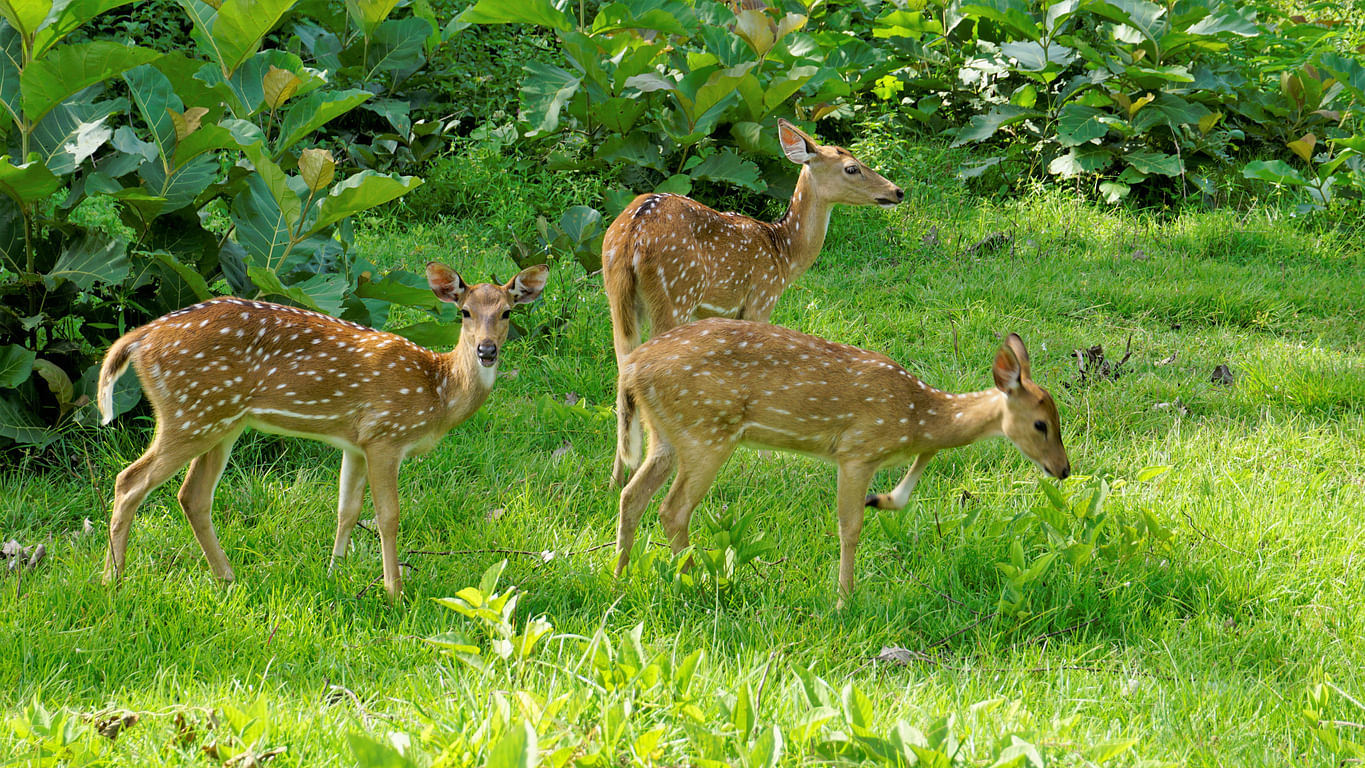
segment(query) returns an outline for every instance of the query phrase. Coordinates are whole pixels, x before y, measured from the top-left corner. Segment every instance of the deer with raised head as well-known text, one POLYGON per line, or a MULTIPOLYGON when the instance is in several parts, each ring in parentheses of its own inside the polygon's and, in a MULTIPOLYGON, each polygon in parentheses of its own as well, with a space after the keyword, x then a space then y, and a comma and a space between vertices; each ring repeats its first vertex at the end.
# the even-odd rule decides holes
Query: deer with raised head
POLYGON ((1047 474, 1061 479, 1070 475, 1070 463, 1061 438, 1058 411, 1049 393, 1032 381, 1027 350, 1018 336, 1010 333, 996 354, 992 368, 995 388, 957 395, 932 388, 885 356, 771 325, 715 318, 683 326, 651 339, 626 358, 617 381, 625 405, 618 418, 618 459, 633 469, 639 464, 642 439, 640 418, 648 430, 648 454, 621 494, 617 538, 617 576, 624 572, 643 511, 676 465, 677 475, 659 508, 662 527, 675 554, 689 545, 689 518, 729 456, 740 444, 808 454, 837 464, 837 509, 840 550, 838 583, 840 606, 854 588, 854 555, 861 533, 865 508, 902 509, 928 463, 937 452, 1003 434, 1047 474), (904 479, 890 493, 868 494, 869 485, 878 467, 912 462, 904 479))
MULTIPOLYGON (((809 268, 822 248, 834 204, 895 206, 905 198, 902 189, 872 170, 842 147, 821 145, 786 120, 778 120, 778 140, 787 158, 802 167, 786 213, 775 222, 767 222, 730 212, 723 213, 688 198, 671 194, 640 195, 612 222, 603 239, 603 270, 618 366, 641 343, 642 325, 648 321, 653 336, 700 318, 716 316, 766 322, 783 290, 809 268)), ((612 480, 619 486, 625 481, 625 468, 617 461, 612 480)))
POLYGON ((113 419, 113 386, 131 364, 154 411, 157 423, 151 446, 117 476, 104 577, 107 584, 122 574, 131 518, 148 493, 190 464, 177 498, 215 576, 230 583, 235 576, 217 539, 211 517, 213 494, 237 437, 247 428, 320 440, 343 449, 337 523, 330 567, 345 554, 369 483, 381 540, 384 583, 391 599, 397 601, 402 589, 396 543, 399 515, 398 470, 403 458, 423 453, 480 407, 492 389, 513 306, 534 302, 545 286, 548 269, 542 265, 525 269, 506 284, 466 284, 452 269, 434 261, 425 268, 430 287, 439 299, 459 305, 462 317, 458 343, 450 353, 438 354, 398 336, 308 310, 230 297, 210 300, 166 315, 129 332, 112 344, 101 366, 97 400, 105 424, 113 419))

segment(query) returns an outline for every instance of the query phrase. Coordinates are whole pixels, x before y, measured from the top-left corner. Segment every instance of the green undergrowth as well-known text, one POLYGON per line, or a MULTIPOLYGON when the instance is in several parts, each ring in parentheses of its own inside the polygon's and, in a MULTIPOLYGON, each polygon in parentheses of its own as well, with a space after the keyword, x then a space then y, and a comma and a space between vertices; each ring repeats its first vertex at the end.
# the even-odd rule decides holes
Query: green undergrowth
MULTIPOLYGON (((736 765, 881 764, 1010 764, 1225 765, 1325 764, 1359 755, 1365 594, 1359 572, 1365 501, 1365 255, 1358 226, 1326 216, 1294 220, 1273 209, 1150 212, 1093 205, 1054 188, 1011 200, 980 200, 945 173, 960 152, 875 135, 850 148, 907 190, 897 210, 838 209, 822 258, 780 301, 774 322, 884 352, 947 391, 985 389, 1001 333, 1018 331, 1030 349, 1034 378, 1057 398, 1075 477, 1055 486, 1003 440, 940 454, 903 511, 868 511, 851 607, 835 611, 834 471, 808 458, 741 451, 731 459, 693 520, 694 538, 720 565, 679 575, 650 516, 627 579, 612 578, 616 495, 606 483, 614 444, 612 343, 600 278, 567 261, 554 269, 544 301, 518 314, 522 337, 508 344, 498 385, 485 407, 425 456, 403 466, 400 552, 408 567, 405 604, 393 610, 383 600, 377 538, 358 529, 349 558, 327 575, 340 455, 325 445, 260 436, 243 438, 218 489, 214 520, 239 582, 215 585, 168 485, 148 498, 132 529, 126 579, 115 589, 98 584, 114 475, 146 446, 147 417, 70 435, 49 454, 0 472, 0 538, 47 549, 36 568, 0 578, 0 759, 26 760, 69 736, 67 764, 246 765, 283 746, 270 765, 516 765, 535 741, 543 764, 736 765), (506 559, 496 594, 515 584, 515 610, 470 618, 439 605, 506 559), (497 639, 520 636, 537 616, 551 627, 530 652, 499 658, 497 639), (738 542, 703 522, 708 515, 748 525, 738 542), (94 734, 120 717, 116 740, 94 734), (443 636, 451 655, 425 641, 443 636)), ((495 188, 502 157, 487 151, 448 168, 451 185, 487 184, 489 206, 462 203, 443 220, 373 219, 357 230, 358 243, 376 264, 414 269, 438 257, 476 281, 513 273, 502 233, 513 211, 553 210, 564 201, 545 170, 495 188)), ((886 469, 873 486, 888 491, 902 470, 886 469)))

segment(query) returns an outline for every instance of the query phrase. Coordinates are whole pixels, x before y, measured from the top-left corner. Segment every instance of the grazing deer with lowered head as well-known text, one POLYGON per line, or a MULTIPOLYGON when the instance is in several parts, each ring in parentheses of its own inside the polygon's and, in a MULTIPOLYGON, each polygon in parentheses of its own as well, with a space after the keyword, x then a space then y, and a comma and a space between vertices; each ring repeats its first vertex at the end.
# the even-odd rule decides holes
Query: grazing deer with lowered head
POLYGON ((864 508, 902 509, 929 460, 939 451, 1003 434, 1051 477, 1066 478, 1071 468, 1061 439, 1058 411, 1049 393, 1031 380, 1028 353, 1018 335, 1010 334, 993 359, 994 389, 954 395, 932 388, 883 355, 774 326, 719 318, 700 321, 655 337, 631 354, 620 369, 618 384, 625 406, 618 418, 618 459, 633 468, 638 464, 642 437, 636 411, 649 430, 649 453, 620 496, 617 576, 624 571, 643 510, 676 465, 677 475, 660 507, 661 523, 675 554, 688 546, 690 515, 735 447, 741 444, 809 454, 837 464, 840 606, 854 587, 854 556, 862 528, 864 508), (914 461, 907 475, 890 493, 866 495, 878 467, 914 461))
POLYGON ((462 322, 457 346, 441 355, 398 336, 314 312, 270 303, 232 298, 214 299, 174 312, 126 333, 109 348, 99 375, 98 402, 105 424, 113 419, 113 385, 131 363, 157 416, 155 434, 149 449, 117 476, 104 578, 107 583, 122 574, 129 531, 134 513, 147 494, 190 463, 177 498, 215 576, 226 582, 235 578, 216 536, 210 515, 214 491, 235 440, 247 428, 320 440, 343 449, 337 524, 331 563, 344 555, 361 510, 366 482, 370 486, 381 542, 385 588, 394 601, 402 593, 396 541, 399 518, 398 471, 403 458, 425 452, 483 404, 493 386, 500 349, 507 336, 511 308, 536 300, 546 284, 546 266, 529 267, 504 285, 468 285, 448 266, 431 262, 425 271, 436 297, 461 307, 462 322))
MULTIPOLYGON (((722 213, 688 198, 669 194, 640 195, 612 222, 603 239, 603 270, 618 368, 625 357, 641 343, 642 324, 647 320, 654 336, 697 319, 716 316, 766 322, 783 290, 807 270, 817 257, 825 240, 830 212, 834 204, 896 206, 905 192, 838 146, 823 146, 785 120, 778 120, 779 141, 787 158, 802 166, 787 212, 777 222, 765 222, 734 213, 722 213)), ((613 469, 613 482, 623 484, 626 469, 618 462, 613 469)))

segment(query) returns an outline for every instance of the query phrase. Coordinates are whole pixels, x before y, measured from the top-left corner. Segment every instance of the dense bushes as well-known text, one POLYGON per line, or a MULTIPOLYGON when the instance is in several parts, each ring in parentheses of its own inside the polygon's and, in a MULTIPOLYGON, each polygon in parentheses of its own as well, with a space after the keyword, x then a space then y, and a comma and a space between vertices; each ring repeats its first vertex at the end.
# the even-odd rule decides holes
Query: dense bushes
POLYGON ((968 164, 961 175, 1006 181, 1041 176, 1089 180, 1105 199, 1117 202, 1137 187, 1158 194, 1206 193, 1216 200, 1229 178, 1238 176, 1306 189, 1305 207, 1322 207, 1344 188, 1358 196, 1363 184, 1359 121, 1365 96, 1365 68, 1341 50, 1346 40, 1339 19, 1289 17, 1272 6, 1205 0, 1161 4, 1140 0, 1063 0, 1059 2, 907 0, 827 5, 788 0, 741 11, 712 0, 637 0, 603 4, 594 17, 577 19, 550 0, 482 0, 460 18, 473 23, 530 23, 552 31, 560 45, 557 58, 526 62, 518 127, 523 141, 538 145, 554 167, 609 169, 622 184, 603 196, 607 211, 617 210, 630 193, 652 190, 687 192, 699 181, 717 181, 761 192, 783 173, 770 127, 777 116, 827 122, 826 132, 841 133, 837 120, 884 111, 905 129, 945 135, 955 143, 989 145, 989 156, 968 164))
MULTIPOLYGON (((383 277, 354 250, 349 216, 409 192, 425 171, 459 135, 594 175, 598 208, 610 214, 641 191, 695 192, 713 202, 722 188, 784 196, 792 173, 776 148, 773 126, 778 116, 819 123, 825 136, 849 136, 854 119, 875 117, 985 150, 960 173, 1007 187, 1026 177, 1075 178, 1112 202, 1139 190, 1150 195, 1203 193, 1214 202, 1243 177, 1295 190, 1301 210, 1322 209, 1365 188, 1360 127, 1365 74, 1337 20, 1286 16, 1273 7, 1212 0, 1067 0, 1041 5, 1016 0, 823 3, 777 0, 761 8, 709 0, 638 0, 570 5, 560 0, 486 0, 433 5, 427 0, 204 2, 78 0, 58 6, 27 0, 0 8, 0 136, 7 145, 0 172, 0 442, 48 443, 55 424, 86 420, 99 352, 127 326, 222 291, 264 296, 382 325, 392 302, 432 307, 420 278, 403 273, 383 277)), ((578 204, 514 226, 510 252, 522 263, 562 254, 593 270, 605 218, 598 210, 578 204)), ((427 322, 403 331, 426 344, 448 340, 450 331, 427 322)), ((439 213, 444 194, 432 194, 423 209, 439 213)))
MULTIPOLYGON (((359 60, 338 59, 359 88, 338 87, 289 51, 262 46, 267 33, 284 21, 309 24, 291 0, 206 2, 183 0, 179 8, 198 50, 192 55, 87 36, 82 29, 103 11, 128 4, 119 0, 79 0, 54 6, 39 0, 4 4, 0 38, 0 134, 8 149, 0 164, 0 443, 48 444, 60 424, 93 420, 92 397, 98 358, 109 342, 129 326, 220 292, 281 299, 367 323, 383 323, 390 302, 433 304, 429 292, 412 289, 416 276, 378 278, 375 268, 354 252, 350 217, 414 189, 421 179, 366 170, 342 177, 330 151, 308 147, 325 125, 401 82, 401 74, 421 59, 406 36, 417 28, 437 34, 429 18, 387 18, 393 2, 350 3, 359 60)), ((121 410, 135 398, 116 399, 121 410)), ((431 43, 425 33, 415 47, 431 43)))
MULTIPOLYGON (((1217 177, 1244 167, 1247 177, 1282 183, 1308 184, 1281 161, 1246 164, 1249 156, 1288 155, 1287 146, 1308 166, 1339 176, 1360 191, 1359 123, 1365 97, 1365 72, 1357 61, 1338 54, 1330 20, 1313 23, 1284 16, 1268 7, 1210 0, 1161 5, 1143 0, 1064 0, 1041 7, 1011 0, 958 5, 938 3, 918 11, 894 10, 879 16, 873 33, 896 44, 906 64, 879 84, 879 94, 894 99, 920 124, 952 134, 955 144, 991 142, 1005 151, 967 166, 966 177, 992 172, 1013 176, 1044 173, 1093 179, 1106 200, 1117 201, 1139 185, 1170 181, 1165 191, 1215 193, 1217 177)), ((1332 195, 1318 185, 1315 203, 1326 204, 1332 195)))

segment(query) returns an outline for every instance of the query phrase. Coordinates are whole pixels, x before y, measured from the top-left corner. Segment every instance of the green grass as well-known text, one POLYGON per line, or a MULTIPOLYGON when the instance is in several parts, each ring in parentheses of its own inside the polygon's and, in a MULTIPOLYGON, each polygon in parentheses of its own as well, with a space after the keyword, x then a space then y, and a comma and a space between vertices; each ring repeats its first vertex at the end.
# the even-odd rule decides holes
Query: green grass
MULTIPOLYGON (((968 764, 988 764, 1016 735, 1061 764, 1087 765, 1088 747, 1120 739, 1137 740, 1115 763, 1184 765, 1326 764, 1339 756, 1313 733, 1302 713, 1316 684, 1364 694, 1365 252, 1358 228, 1295 221, 1265 211, 1187 211, 1162 216, 1084 203, 1055 190, 1017 201, 980 201, 945 173, 953 156, 876 136, 853 149, 908 190, 904 205, 893 211, 843 209, 818 262, 780 302, 774 322, 884 352, 951 391, 990 385, 989 362, 1002 332, 1016 331, 1033 356, 1033 374, 1057 399, 1075 472, 1068 493, 1105 478, 1114 488, 1103 509, 1129 524, 1146 512, 1171 535, 1164 544, 1147 538, 1127 557, 1099 558, 1080 568, 1058 561, 1021 594, 1021 614, 993 617, 1007 582, 997 564, 1020 542, 1030 560, 1053 549, 1030 511, 1047 505, 1037 470, 1004 440, 942 453, 904 511, 868 514, 851 607, 834 611, 833 469, 802 457, 738 452, 702 504, 755 515, 751 528, 777 545, 729 586, 678 587, 656 543, 623 583, 611 578, 616 495, 607 488, 615 419, 593 409, 554 409, 572 391, 592 407, 614 398, 610 333, 600 279, 572 266, 554 271, 545 300, 521 318, 546 331, 510 344, 503 378, 484 408, 403 473, 400 549, 460 553, 407 555, 406 603, 395 610, 383 601, 377 539, 359 530, 350 556, 330 578, 329 554, 339 453, 320 444, 260 437, 242 440, 218 489, 215 523, 239 581, 229 588, 213 582, 168 486, 153 494, 137 516, 128 550, 128 574, 116 589, 98 585, 113 476, 146 446, 145 421, 71 437, 57 462, 14 466, 0 474, 0 538, 47 544, 48 560, 22 578, 0 579, 0 707, 16 718, 33 701, 86 714, 114 707, 142 713, 102 758, 118 765, 215 765, 202 747, 230 730, 231 711, 265 707, 260 747, 288 746, 272 765, 356 765, 348 735, 406 733, 421 765, 452 746, 446 765, 484 765, 477 726, 503 729, 500 706, 523 715, 562 695, 561 713, 538 725, 544 750, 630 763, 638 736, 663 725, 658 764, 699 764, 706 733, 719 733, 727 763, 741 764, 754 739, 726 733, 712 718, 762 688, 757 721, 785 736, 784 765, 826 762, 801 746, 799 726, 810 710, 797 669, 807 669, 838 692, 850 683, 871 702, 870 733, 887 736, 898 719, 927 732, 944 716, 963 743, 968 764), (639 623, 645 652, 677 660, 703 650, 689 697, 636 683, 608 691, 579 663, 579 640, 557 638, 522 672, 497 669, 488 678, 437 652, 421 639, 477 626, 432 601, 473 584, 506 556, 505 581, 523 590, 516 621, 545 613, 557 633, 592 637, 600 631, 629 663, 629 631, 639 623), (1118 380, 1080 382, 1072 350, 1097 344, 1115 361, 1132 348, 1118 380), (884 645, 924 653, 906 666, 871 661, 884 645), (1215 365, 1231 367, 1231 386, 1210 381, 1215 365), (1169 473, 1140 483, 1144 467, 1169 466, 1169 473), (972 248, 994 231, 1008 234, 997 246, 972 248), (683 704, 691 701, 709 720, 691 722, 683 704), (79 535, 84 517, 96 523, 93 535, 79 535)), ((555 175, 535 170, 525 184, 496 185, 501 160, 482 153, 468 170, 452 169, 455 201, 487 188, 489 203, 439 223, 372 221, 358 230, 361 246, 378 263, 414 268, 441 257, 470 277, 511 274, 502 234, 514 216, 581 201, 582 186, 550 193, 555 175)), ((1333 693, 1323 718, 1360 722, 1365 713, 1333 693)), ((31 754, 12 728, 0 726, 0 758, 31 754)), ((853 731, 840 714, 816 732, 853 731)), ((896 482, 898 469, 878 475, 876 490, 896 482)), ((694 533, 704 546, 715 537, 694 519, 694 533)), ((649 515, 642 529, 655 543, 658 524, 649 515)))

